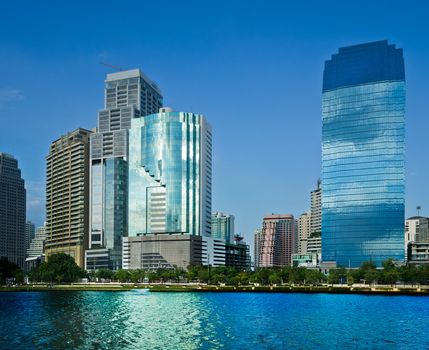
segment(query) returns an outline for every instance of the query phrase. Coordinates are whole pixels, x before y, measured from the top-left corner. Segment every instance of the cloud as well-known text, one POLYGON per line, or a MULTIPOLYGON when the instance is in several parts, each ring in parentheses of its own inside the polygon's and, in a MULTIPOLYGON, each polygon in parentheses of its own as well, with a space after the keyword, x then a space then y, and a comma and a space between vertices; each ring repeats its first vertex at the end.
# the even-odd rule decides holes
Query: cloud
POLYGON ((21 90, 13 88, 0 88, 0 108, 2 108, 6 107, 12 103, 20 101, 24 99, 24 95, 22 94, 21 90))

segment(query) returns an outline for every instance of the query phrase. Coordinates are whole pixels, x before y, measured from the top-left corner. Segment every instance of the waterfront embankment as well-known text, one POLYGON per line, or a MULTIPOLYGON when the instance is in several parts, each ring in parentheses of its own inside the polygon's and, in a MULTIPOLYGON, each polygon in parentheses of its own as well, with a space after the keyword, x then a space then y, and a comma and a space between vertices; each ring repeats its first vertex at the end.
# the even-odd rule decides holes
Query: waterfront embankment
POLYGON ((307 285, 283 285, 261 286, 248 285, 244 286, 213 285, 199 284, 143 284, 121 283, 84 283, 80 284, 39 284, 15 286, 4 286, 0 287, 0 292, 21 291, 129 291, 134 290, 139 291, 144 290, 152 292, 252 292, 256 293, 260 292, 271 293, 319 293, 342 294, 360 294, 401 295, 410 295, 429 296, 429 286, 410 286, 364 285, 317 285, 313 286, 307 285))

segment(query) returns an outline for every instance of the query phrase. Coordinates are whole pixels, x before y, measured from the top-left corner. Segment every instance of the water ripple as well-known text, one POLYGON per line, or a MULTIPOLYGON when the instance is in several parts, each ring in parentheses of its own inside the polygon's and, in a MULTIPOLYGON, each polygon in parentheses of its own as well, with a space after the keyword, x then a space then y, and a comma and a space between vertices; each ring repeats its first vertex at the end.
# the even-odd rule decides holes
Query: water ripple
POLYGON ((429 348, 429 329, 423 326, 429 321, 429 303, 426 297, 339 295, 317 294, 211 293, 153 293, 141 294, 130 292, 115 293, 109 292, 32 292, 28 293, 0 293, 0 349, 158 349, 162 350, 227 349, 328 349, 404 349, 429 348))

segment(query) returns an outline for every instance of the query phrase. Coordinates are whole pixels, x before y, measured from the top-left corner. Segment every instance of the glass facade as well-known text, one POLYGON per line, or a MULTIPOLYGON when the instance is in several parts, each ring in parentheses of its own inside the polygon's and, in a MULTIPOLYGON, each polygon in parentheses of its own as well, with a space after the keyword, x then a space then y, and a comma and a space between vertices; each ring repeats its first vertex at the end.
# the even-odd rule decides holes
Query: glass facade
POLYGON ((133 119, 130 132, 129 151, 129 236, 158 233, 181 233, 210 236, 211 188, 211 134, 209 126, 201 115, 179 112, 164 112, 144 117, 133 119))
POLYGON ((234 243, 234 223, 235 217, 232 215, 219 212, 212 213, 211 223, 212 227, 211 230, 213 238, 221 239, 227 243, 234 243))
POLYGON ((322 160, 322 261, 336 261, 337 265, 357 267, 365 261, 371 260, 379 266, 384 259, 392 258, 401 262, 404 258, 404 152, 405 77, 402 50, 382 41, 340 49, 325 65, 323 93, 322 160))
POLYGON ((23 179, 21 175, 21 171, 18 167, 18 161, 11 155, 0 152, 0 257, 5 257, 10 261, 15 263, 22 268, 24 268, 25 254, 26 209, 26 191, 23 179))
POLYGON ((128 142, 129 138, 128 133, 133 119, 157 112, 162 105, 162 94, 157 85, 153 82, 138 69, 108 74, 105 83, 105 109, 98 112, 97 132, 91 136, 91 191, 90 236, 89 247, 91 251, 87 252, 86 269, 109 268, 116 269, 121 268, 122 238, 127 236, 128 232, 128 142))

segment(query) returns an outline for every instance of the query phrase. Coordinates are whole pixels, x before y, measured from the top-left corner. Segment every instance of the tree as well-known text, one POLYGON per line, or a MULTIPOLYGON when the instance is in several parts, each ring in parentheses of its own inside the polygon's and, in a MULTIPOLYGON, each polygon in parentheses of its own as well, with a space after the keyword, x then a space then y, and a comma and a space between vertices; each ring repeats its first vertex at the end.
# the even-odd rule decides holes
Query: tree
POLYGON ((377 281, 379 276, 376 269, 369 269, 365 272, 364 276, 365 282, 369 284, 373 283, 377 281))
POLYGON ((112 270, 105 268, 104 268, 96 271, 95 276, 100 279, 110 280, 113 279, 114 275, 114 273, 112 270))
POLYGON ((270 269, 266 268, 257 268, 254 274, 254 280, 258 283, 259 283, 263 285, 267 285, 269 281, 270 269))
POLYGON ((310 284, 317 284, 321 282, 324 278, 324 275, 319 270, 311 269, 306 269, 305 274, 305 281, 310 284))
POLYGON ((24 276, 22 271, 16 263, 10 262, 7 258, 3 257, 1 258, 0 259, 0 284, 4 284, 7 278, 15 278, 16 282, 22 283, 24 278, 23 279, 24 276))
POLYGON ((340 268, 334 269, 329 270, 328 281, 331 284, 340 284, 345 282, 347 278, 347 271, 345 268, 341 267, 340 268))
POLYGON ((302 267, 292 267, 291 270, 289 277, 289 282, 292 283, 298 283, 296 284, 304 283, 305 279, 305 276, 306 268, 302 267))
POLYGON ((208 269, 205 269, 203 268, 198 271, 198 279, 200 282, 207 283, 209 279, 209 273, 208 269))
POLYGON ((269 275, 268 280, 271 285, 276 284, 281 282, 281 279, 278 273, 274 271, 270 271, 272 272, 269 275))
POLYGON ((118 269, 114 274, 114 278, 122 283, 127 282, 130 278, 130 274, 128 270, 122 269, 118 269))
POLYGON ((58 253, 52 255, 48 257, 48 261, 44 262, 40 266, 37 270, 32 272, 31 276, 36 278, 40 281, 47 282, 67 283, 74 282, 86 276, 86 272, 82 269, 76 264, 74 259, 69 255, 62 253, 58 253))

